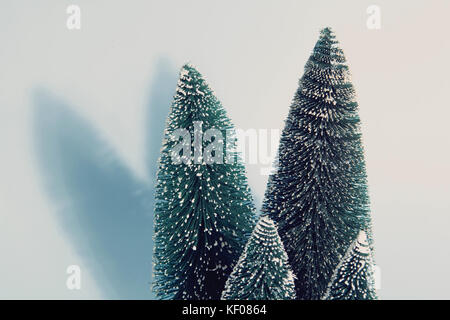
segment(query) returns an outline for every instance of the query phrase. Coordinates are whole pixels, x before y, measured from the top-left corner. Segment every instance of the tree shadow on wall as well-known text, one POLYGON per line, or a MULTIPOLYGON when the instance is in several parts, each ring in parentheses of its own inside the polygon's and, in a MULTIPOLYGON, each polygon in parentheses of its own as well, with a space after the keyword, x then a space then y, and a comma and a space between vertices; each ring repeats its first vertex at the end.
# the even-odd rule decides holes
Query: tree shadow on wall
POLYGON ((156 68, 149 92, 150 94, 146 112, 146 123, 147 133, 145 138, 146 144, 146 159, 148 174, 153 186, 156 181, 157 163, 162 145, 162 141, 167 117, 170 109, 169 107, 173 99, 176 87, 178 77, 178 73, 167 58, 161 57, 156 64, 156 68))
POLYGON ((150 91, 150 101, 147 107, 147 115, 146 160, 150 182, 139 180, 114 151, 101 137, 88 121, 77 114, 70 105, 42 89, 36 90, 32 98, 34 107, 34 136, 38 163, 49 198, 56 210, 57 218, 71 243, 83 260, 83 264, 90 269, 105 297, 111 299, 150 299, 155 298, 150 289, 153 246, 153 226, 154 180, 164 126, 176 81, 176 75, 166 60, 159 60, 150 91))

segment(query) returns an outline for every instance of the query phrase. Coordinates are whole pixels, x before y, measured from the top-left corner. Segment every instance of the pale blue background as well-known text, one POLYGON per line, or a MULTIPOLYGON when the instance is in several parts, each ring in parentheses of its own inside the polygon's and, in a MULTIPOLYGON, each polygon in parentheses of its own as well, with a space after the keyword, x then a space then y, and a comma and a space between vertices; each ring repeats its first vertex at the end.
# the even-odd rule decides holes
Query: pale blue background
MULTIPOLYGON (((151 263, 152 181, 162 128, 179 69, 188 60, 204 74, 238 128, 281 128, 306 61, 322 27, 332 26, 348 59, 360 105, 372 205, 377 262, 382 269, 381 298, 449 298, 450 241, 449 168, 449 64, 450 49, 448 13, 449 1, 244 1, 35 1, 0 1, 0 298, 152 298, 149 289, 151 263), (82 268, 82 290, 73 292, 66 288, 66 266, 77 263, 82 268), (79 32, 66 29, 66 6, 77 3, 81 8, 82 28, 79 32), (371 4, 379 5, 382 13, 381 30, 368 30, 366 8, 371 4)), ((248 165, 251 186, 260 207, 267 177, 260 175, 260 165, 248 165)))

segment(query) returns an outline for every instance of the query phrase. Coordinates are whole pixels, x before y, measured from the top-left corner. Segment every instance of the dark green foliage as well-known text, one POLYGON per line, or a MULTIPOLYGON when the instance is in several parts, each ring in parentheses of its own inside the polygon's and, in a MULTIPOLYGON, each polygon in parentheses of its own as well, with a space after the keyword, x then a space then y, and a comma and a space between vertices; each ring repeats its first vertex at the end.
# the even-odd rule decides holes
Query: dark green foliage
POLYGON ((335 268, 351 243, 360 230, 368 230, 370 236, 371 227, 365 166, 357 104, 354 98, 355 93, 349 78, 349 73, 345 58, 333 33, 328 27, 321 31, 320 37, 306 65, 291 107, 280 142, 278 157, 279 162, 277 171, 270 177, 263 208, 278 224, 280 235, 289 258, 290 264, 296 277, 296 291, 298 299, 319 299, 323 296, 335 268))
MULTIPOLYGON (((227 144, 225 131, 234 129, 223 108, 198 71, 186 64, 181 71, 177 89, 168 119, 159 166, 158 179, 156 190, 154 268, 155 272, 154 289, 158 299, 219 299, 226 280, 239 257, 254 225, 254 208, 243 165, 238 161, 227 163, 214 162, 207 164, 207 157, 195 155, 194 143, 188 145, 188 150, 193 151, 194 157, 175 147, 180 144, 180 139, 173 139, 173 134, 182 127, 188 130, 188 136, 194 141, 194 125, 200 123, 204 133, 207 129, 218 128, 223 135, 223 139, 218 137, 200 139, 201 146, 205 149, 214 141, 227 144), (172 158, 175 153, 182 156, 183 162, 175 163, 172 158)), ((224 151, 224 157, 230 154, 224 151)), ((210 155, 217 155, 214 150, 210 155)))
POLYGON ((256 226, 242 255, 226 283, 225 289, 222 296, 223 300, 276 300, 295 299, 294 278, 288 263, 286 254, 274 223, 268 216, 262 216, 256 226))
POLYGON ((373 300, 378 298, 374 287, 374 279, 373 266, 371 256, 371 252, 365 231, 361 231, 358 237, 350 247, 348 251, 336 269, 333 276, 328 289, 324 297, 324 300, 373 300))

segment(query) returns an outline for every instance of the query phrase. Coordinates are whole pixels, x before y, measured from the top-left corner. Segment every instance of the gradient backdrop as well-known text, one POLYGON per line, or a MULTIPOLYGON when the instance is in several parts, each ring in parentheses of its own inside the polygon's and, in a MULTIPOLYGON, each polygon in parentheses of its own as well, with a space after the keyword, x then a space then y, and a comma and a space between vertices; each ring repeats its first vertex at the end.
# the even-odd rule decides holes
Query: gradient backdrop
MULTIPOLYGON (((450 240, 450 133, 448 124, 450 75, 449 1, 266 1, 134 1, 42 0, 38 1, 0 0, 0 298, 58 298, 62 299, 99 298, 153 298, 148 288, 151 280, 153 181, 164 122, 175 87, 179 68, 186 62, 194 64, 205 76, 238 128, 281 129, 305 63, 323 27, 330 26, 334 29, 348 60, 360 106, 373 216, 377 263, 382 270, 380 298, 449 298, 450 240), (82 290, 68 290, 66 268, 74 263, 82 269, 82 290), (68 30, 66 7, 76 3, 81 9, 81 30, 68 30), (367 6, 377 4, 381 10, 381 30, 367 29, 367 6)), ((260 174, 261 165, 249 165, 246 169, 259 208, 268 177, 260 174)))

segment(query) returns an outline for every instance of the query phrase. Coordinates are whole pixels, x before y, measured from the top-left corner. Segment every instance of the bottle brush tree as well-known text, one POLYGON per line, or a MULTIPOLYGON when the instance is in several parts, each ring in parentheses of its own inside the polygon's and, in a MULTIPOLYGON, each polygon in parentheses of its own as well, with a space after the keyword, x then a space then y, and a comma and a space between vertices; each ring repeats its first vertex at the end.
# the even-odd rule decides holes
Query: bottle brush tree
POLYGON ((255 228, 238 262, 226 283, 224 291, 222 295, 222 299, 227 300, 280 300, 295 299, 294 277, 287 260, 287 255, 284 249, 276 227, 273 221, 267 216, 262 216, 255 228))
POLYGON ((357 104, 346 61, 333 32, 328 28, 323 29, 311 55, 307 62, 282 133, 278 153, 278 166, 276 172, 270 177, 262 209, 278 224, 280 235, 289 258, 290 264, 296 277, 295 283, 297 299, 320 299, 324 294, 334 270, 350 244, 356 237, 360 230, 367 230, 371 247, 371 224, 365 166, 357 104))
POLYGON ((234 129, 222 106, 198 71, 190 65, 185 65, 181 70, 176 91, 167 122, 157 177, 155 216, 154 279, 153 288, 159 299, 219 299, 225 283, 242 251, 254 225, 254 207, 243 164, 233 150, 234 140, 227 138, 234 129), (224 161, 232 158, 235 161, 224 161))
POLYGON ((328 289, 324 296, 323 300, 373 300, 377 299, 374 283, 374 274, 370 248, 365 231, 361 231, 357 238, 349 248, 346 254, 337 267, 330 282, 328 289))

